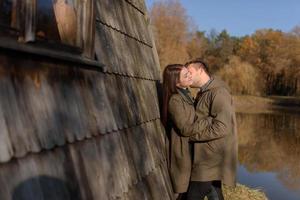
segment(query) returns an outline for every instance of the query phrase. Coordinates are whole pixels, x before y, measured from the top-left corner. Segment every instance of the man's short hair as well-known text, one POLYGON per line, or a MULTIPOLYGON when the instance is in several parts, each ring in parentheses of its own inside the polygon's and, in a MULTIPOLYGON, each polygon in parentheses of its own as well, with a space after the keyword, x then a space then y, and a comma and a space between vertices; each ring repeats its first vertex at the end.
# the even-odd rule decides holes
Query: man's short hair
POLYGON ((197 58, 197 59, 192 60, 186 63, 185 66, 187 67, 192 64, 197 64, 195 65, 194 65, 196 69, 198 69, 202 68, 208 75, 210 74, 209 71, 208 67, 205 62, 197 58))

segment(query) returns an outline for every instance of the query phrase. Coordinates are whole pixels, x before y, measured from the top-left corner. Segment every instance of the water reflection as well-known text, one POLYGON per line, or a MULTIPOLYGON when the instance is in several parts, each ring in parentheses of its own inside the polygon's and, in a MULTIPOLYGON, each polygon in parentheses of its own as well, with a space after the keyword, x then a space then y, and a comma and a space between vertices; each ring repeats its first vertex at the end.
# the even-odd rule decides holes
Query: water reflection
POLYGON ((239 180, 240 182, 250 186, 260 187, 264 189, 270 199, 282 199, 275 191, 279 192, 280 191, 283 196, 290 200, 296 199, 300 199, 300 118, 299 114, 276 113, 268 114, 250 114, 238 113, 237 116, 239 135, 239 160, 240 164, 239 173, 239 180))

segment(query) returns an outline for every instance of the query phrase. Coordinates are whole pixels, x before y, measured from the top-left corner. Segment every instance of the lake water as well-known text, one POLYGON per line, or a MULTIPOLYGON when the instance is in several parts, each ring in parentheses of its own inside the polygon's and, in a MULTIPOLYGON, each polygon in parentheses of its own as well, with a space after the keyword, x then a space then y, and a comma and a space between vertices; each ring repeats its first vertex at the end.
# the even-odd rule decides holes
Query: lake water
POLYGON ((255 114, 237 113, 239 144, 239 159, 238 182, 253 188, 259 188, 264 191, 270 200, 300 200, 300 113, 277 112, 273 113, 263 114, 255 114))

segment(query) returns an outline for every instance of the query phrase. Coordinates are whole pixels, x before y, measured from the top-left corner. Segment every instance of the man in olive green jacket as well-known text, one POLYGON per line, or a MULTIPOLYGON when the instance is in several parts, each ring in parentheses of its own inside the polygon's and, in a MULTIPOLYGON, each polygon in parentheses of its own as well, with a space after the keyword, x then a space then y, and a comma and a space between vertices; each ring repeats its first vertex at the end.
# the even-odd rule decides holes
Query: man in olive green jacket
MULTIPOLYGON (((199 118, 203 118, 209 116, 213 118, 211 125, 203 129, 203 123, 186 124, 181 130, 181 134, 185 136, 192 136, 189 140, 202 142, 194 142, 193 159, 192 168, 188 195, 203 198, 198 194, 194 194, 200 191, 207 194, 211 188, 207 185, 214 185, 215 182, 220 183, 217 185, 225 184, 231 186, 235 186, 236 180, 237 158, 238 158, 237 147, 237 137, 235 111, 234 112, 233 100, 228 88, 224 82, 219 79, 209 76, 209 73, 205 63, 199 60, 195 60, 186 64, 192 75, 193 82, 192 87, 199 88, 195 103, 196 116, 199 118)), ((219 199, 223 199, 222 195, 219 194, 219 199)))
MULTIPOLYGON (((169 152, 169 169, 174 191, 176 193, 183 193, 187 192, 190 180, 192 167, 191 148, 190 140, 194 137, 186 137, 181 134, 184 130, 188 123, 189 124, 197 123, 198 127, 203 127, 203 130, 211 124, 212 119, 211 117, 199 118, 195 122, 195 117, 196 115, 194 105, 194 101, 188 90, 180 88, 177 88, 177 94, 173 94, 170 99, 168 107, 169 113, 172 120, 172 124, 169 152)), ((197 129, 198 132, 202 130, 197 129)))

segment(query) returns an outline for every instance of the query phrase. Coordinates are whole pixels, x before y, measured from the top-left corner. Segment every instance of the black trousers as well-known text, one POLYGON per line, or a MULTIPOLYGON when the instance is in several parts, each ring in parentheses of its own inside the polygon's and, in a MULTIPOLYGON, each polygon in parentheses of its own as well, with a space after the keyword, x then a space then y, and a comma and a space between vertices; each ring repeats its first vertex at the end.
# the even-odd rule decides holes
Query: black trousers
POLYGON ((224 199, 221 187, 221 181, 211 181, 205 182, 195 181, 191 181, 186 195, 186 200, 202 200, 207 196, 209 200, 224 200, 224 199))

